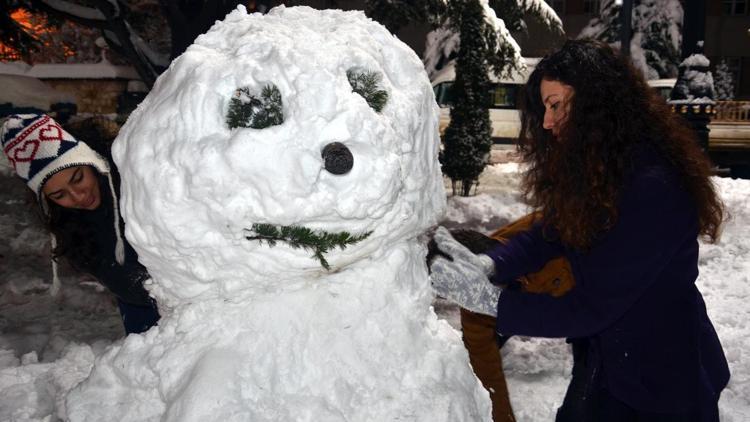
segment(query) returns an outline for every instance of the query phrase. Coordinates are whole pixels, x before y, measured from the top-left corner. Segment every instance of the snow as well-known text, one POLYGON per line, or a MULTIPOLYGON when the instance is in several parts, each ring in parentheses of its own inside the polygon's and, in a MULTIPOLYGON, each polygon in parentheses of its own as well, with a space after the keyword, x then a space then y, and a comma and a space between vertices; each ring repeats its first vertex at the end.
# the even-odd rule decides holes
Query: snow
MULTIPOLYGON (((3 237, 17 240, 9 245, 0 245, 0 252, 11 265, 3 266, 0 295, 2 313, 0 341, 0 420, 23 421, 48 421, 50 414, 64 419, 66 414, 62 397, 88 374, 96 356, 101 356, 106 348, 121 345, 124 341, 115 339, 123 334, 119 318, 108 294, 96 291, 91 283, 68 272, 62 275, 63 289, 60 297, 53 299, 48 295, 49 279, 48 252, 41 253, 47 237, 22 199, 25 187, 21 181, 2 175, 0 179, 0 233, 3 237)), ((705 298, 710 316, 722 341, 732 374, 729 385, 722 394, 720 404, 721 420, 725 422, 750 421, 750 328, 746 323, 750 316, 750 181, 714 178, 730 215, 719 243, 714 245, 701 242, 699 287, 705 298)), ((514 337, 501 349, 513 407, 518 421, 551 421, 565 393, 572 359, 567 345, 561 340, 514 337)), ((519 164, 507 163, 487 167, 480 179, 479 195, 467 198, 450 196, 444 224, 489 231, 524 214, 527 208, 518 201, 519 164)), ((456 308, 438 299, 434 305, 453 326, 458 327, 458 313, 456 308)), ((139 408, 138 399, 132 399, 127 406, 139 408)), ((263 362, 254 358, 253 363, 260 366, 263 362)), ((324 308, 316 307, 317 312, 326 312, 324 308)))
POLYGON ((76 103, 75 95, 56 90, 47 85, 38 79, 19 75, 6 75, 0 74, 0 84, 3 88, 0 92, 0 104, 10 103, 17 107, 32 107, 42 110, 50 110, 52 104, 61 103, 76 103))
MULTIPOLYGON (((456 308, 440 300, 433 302, 443 319, 438 319, 429 307, 432 299, 422 258, 425 247, 413 238, 443 218, 446 225, 490 231, 528 212, 517 196, 522 166, 512 162, 488 167, 482 175, 476 198, 449 197, 444 215, 443 189, 435 166, 437 115, 429 84, 414 53, 358 13, 319 12, 311 19, 309 9, 281 8, 264 17, 236 12, 200 39, 168 71, 124 127, 114 153, 124 178, 123 215, 127 222, 127 234, 155 279, 151 287, 164 317, 158 328, 122 339, 122 325, 109 295, 87 277, 63 270, 61 294, 51 297, 47 236, 25 198, 24 184, 0 171, 0 236, 11 241, 0 244, 3 277, 0 281, 0 421, 95 420, 359 420, 471 421, 488 419, 486 398, 468 372, 467 359, 456 328, 456 308), (328 231, 373 232, 366 240, 326 255, 335 270, 325 272, 307 250, 247 242, 241 230, 256 221, 278 224, 297 224, 328 231), (273 82, 283 94, 285 123, 264 129, 227 129, 224 122, 228 100, 238 86, 260 86, 273 82), (380 115, 351 93, 345 73, 350 66, 380 71, 390 99, 380 115), (348 144, 356 160, 350 174, 334 177, 321 169, 320 150, 329 139, 348 144)), ((726 352, 733 376, 720 401, 721 421, 736 422, 750 420, 750 244, 750 181, 714 178, 730 215, 718 245, 701 244, 699 286, 726 352)), ((518 421, 550 421, 563 398, 572 359, 564 340, 513 337, 502 350, 511 399, 518 421)))
MULTIPOLYGON (((107 19, 101 11, 97 8, 87 7, 74 3, 63 0, 41 0, 45 5, 55 10, 72 15, 79 18, 84 19, 98 21, 104 21, 107 19)), ((116 16, 119 9, 115 1, 107 1, 114 6, 115 12, 112 16, 116 16)))
POLYGON ((276 8, 266 15, 249 15, 242 6, 215 25, 170 66, 124 126, 112 150, 123 180, 121 202, 126 234, 153 278, 147 287, 160 305, 160 325, 142 336, 132 336, 99 356, 88 378, 67 395, 66 410, 70 421, 141 420, 189 421, 218 420, 390 420, 473 421, 490 415, 489 397, 471 371, 459 335, 430 309, 432 295, 423 260, 425 249, 416 237, 437 222, 446 205, 438 162, 437 108, 427 76, 414 52, 361 12, 319 11, 309 8, 276 8), (255 94, 274 85, 282 97, 284 123, 263 128, 230 127, 226 122, 231 101, 239 88, 255 94), (323 252, 331 270, 309 250, 280 239, 275 244, 246 238, 261 235, 258 224, 309 229, 319 234, 347 233, 366 238, 348 246, 323 252), (380 113, 355 91, 346 73, 351 70, 376 73, 389 99, 380 113), (354 158, 351 170, 341 174, 327 171, 321 151, 333 143, 344 144, 354 158))
MULTIPOLYGON (((680 48, 682 36, 682 29, 683 9, 680 0, 643 0, 634 3, 632 14, 632 37, 630 43, 630 55, 636 68, 640 70, 646 79, 654 79, 675 77, 677 73, 677 65, 680 58, 680 48)), ((578 39, 591 38, 607 42, 615 48, 620 49, 619 19, 622 3, 615 0, 602 0, 600 7, 600 13, 593 17, 577 36, 578 39)))
MULTIPOLYGON (((447 19, 441 26, 429 32, 426 37, 426 43, 423 55, 424 67, 427 71, 429 77, 433 79, 443 67, 449 63, 460 47, 460 34, 451 29, 451 22, 447 19)), ((497 16, 494 10, 489 4, 489 0, 479 0, 483 8, 486 23, 495 31, 497 38, 497 47, 506 46, 510 49, 512 57, 510 59, 518 69, 523 69, 523 60, 520 47, 507 29, 503 20, 497 16)), ((536 0, 527 4, 525 0, 519 0, 519 7, 538 7, 545 21, 552 21, 552 16, 556 16, 553 10, 546 5, 539 5, 536 0)))
POLYGON ((0 61, 0 74, 17 75, 45 79, 116 79, 118 78, 136 80, 140 78, 133 67, 116 65, 104 61, 97 63, 79 63, 57 64, 37 64, 33 66, 25 65, 20 65, 16 62, 6 63, 0 61))
MULTIPOLYGON (((526 14, 531 14, 544 23, 546 27, 553 29, 558 29, 562 34, 562 28, 563 26, 562 21, 550 3, 544 0, 517 0, 518 7, 526 14)), ((524 21, 524 30, 526 26, 524 21)))
POLYGON ((712 73, 708 69, 710 62, 703 54, 693 54, 681 61, 680 68, 683 73, 678 79, 673 90, 672 98, 676 98, 676 100, 670 100, 670 104, 715 104, 714 98, 716 97, 712 73))
POLYGON ((682 67, 709 67, 710 63, 707 57, 702 54, 693 54, 688 57, 684 59, 680 65, 682 67))

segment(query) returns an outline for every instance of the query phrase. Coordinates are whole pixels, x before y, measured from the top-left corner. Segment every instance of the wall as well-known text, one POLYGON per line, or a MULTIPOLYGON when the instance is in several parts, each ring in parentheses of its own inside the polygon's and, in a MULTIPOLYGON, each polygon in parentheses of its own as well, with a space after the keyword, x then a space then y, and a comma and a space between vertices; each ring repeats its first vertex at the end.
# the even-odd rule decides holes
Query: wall
POLYGON ((128 81, 125 79, 45 79, 44 82, 56 89, 61 91, 68 92, 76 96, 78 113, 85 113, 106 114, 115 113, 117 109, 117 100, 119 95, 125 91, 128 81))

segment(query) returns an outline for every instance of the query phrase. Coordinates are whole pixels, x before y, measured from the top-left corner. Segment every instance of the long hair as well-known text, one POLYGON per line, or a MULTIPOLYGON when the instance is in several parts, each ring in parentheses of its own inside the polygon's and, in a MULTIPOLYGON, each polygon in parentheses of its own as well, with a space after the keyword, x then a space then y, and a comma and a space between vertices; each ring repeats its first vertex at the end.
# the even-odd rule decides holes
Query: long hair
MULTIPOLYGON (((48 200, 48 214, 46 221, 48 230, 55 236, 56 246, 52 251, 53 259, 57 260, 63 256, 71 266, 78 272, 89 272, 98 267, 99 263, 103 256, 96 243, 96 233, 93 227, 83 223, 79 210, 64 208, 48 200)), ((103 198, 101 206, 108 206, 103 198)))
POLYGON ((633 153, 638 146, 649 145, 671 163, 697 207, 700 233, 713 242, 717 239, 724 212, 723 206, 710 179, 711 163, 699 146, 695 134, 647 84, 641 75, 626 58, 616 53, 606 44, 589 40, 568 40, 561 49, 543 58, 530 76, 521 99, 521 132, 519 138, 519 150, 529 167, 522 181, 523 198, 537 211, 541 211, 546 225, 556 230, 565 245, 586 250, 597 237, 614 225, 618 217, 618 199, 626 179, 633 168, 633 153), (556 139, 543 125, 545 108, 541 98, 540 86, 543 79, 560 82, 573 88, 567 116, 556 139))

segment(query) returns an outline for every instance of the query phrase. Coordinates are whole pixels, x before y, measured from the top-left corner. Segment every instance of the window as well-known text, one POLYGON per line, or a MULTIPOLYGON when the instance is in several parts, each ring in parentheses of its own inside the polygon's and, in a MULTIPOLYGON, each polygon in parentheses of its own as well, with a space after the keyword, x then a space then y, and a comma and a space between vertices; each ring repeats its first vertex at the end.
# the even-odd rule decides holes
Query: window
POLYGON ((600 0, 584 0, 584 13, 594 15, 598 15, 600 11, 600 0))
POLYGON ((549 4, 560 17, 565 14, 565 0, 545 0, 545 2, 549 4))
POLYGON ((452 105, 453 100, 452 89, 453 82, 444 82, 437 85, 433 88, 435 95, 436 102, 441 106, 448 106, 452 105))
POLYGON ((726 15, 745 15, 747 12, 747 6, 748 0, 723 0, 723 13, 726 15))
POLYGON ((518 91, 519 85, 505 84, 498 84, 493 87, 491 93, 491 108, 512 109, 516 108, 516 98, 518 91))
MULTIPOLYGON (((517 96, 522 85, 514 84, 494 84, 488 89, 486 99, 487 108, 508 109, 516 109, 516 104, 517 96)), ((455 95, 453 91, 453 82, 444 82, 433 87, 436 101, 441 107, 451 107, 454 102, 455 95)))

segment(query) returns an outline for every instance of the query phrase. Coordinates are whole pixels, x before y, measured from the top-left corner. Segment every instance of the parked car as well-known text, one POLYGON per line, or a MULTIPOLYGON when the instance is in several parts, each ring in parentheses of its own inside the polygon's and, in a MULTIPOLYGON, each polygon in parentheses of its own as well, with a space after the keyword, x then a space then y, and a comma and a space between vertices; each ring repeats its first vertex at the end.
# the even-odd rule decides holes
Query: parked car
POLYGON ((0 92, 0 118, 13 114, 26 113, 46 113, 51 115, 57 120, 63 123, 67 121, 71 116, 76 114, 77 108, 75 96, 69 93, 59 91, 52 88, 37 78, 22 75, 0 74, 0 84, 3 88, 0 92))
MULTIPOLYGON (((513 143, 517 137, 520 130, 520 121, 517 106, 517 96, 539 59, 535 58, 524 58, 525 64, 525 69, 519 72, 514 72, 508 77, 498 79, 495 75, 490 74, 491 85, 487 94, 488 107, 492 126, 492 138, 497 143, 513 143)), ((442 134, 450 121, 450 107, 452 103, 452 86, 455 79, 455 69, 454 62, 450 62, 433 77, 431 81, 437 102, 440 107, 440 133, 442 134)))

